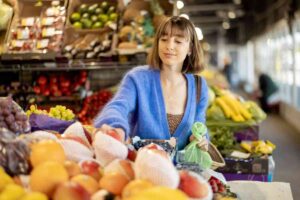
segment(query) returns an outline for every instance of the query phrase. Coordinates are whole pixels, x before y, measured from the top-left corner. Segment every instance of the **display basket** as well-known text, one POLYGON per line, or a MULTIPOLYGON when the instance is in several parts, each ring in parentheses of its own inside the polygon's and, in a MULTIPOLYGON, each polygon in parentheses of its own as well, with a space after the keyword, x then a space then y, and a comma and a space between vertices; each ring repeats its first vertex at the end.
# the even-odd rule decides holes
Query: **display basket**
POLYGON ((212 159, 213 160, 212 164, 211 169, 216 170, 217 168, 225 166, 225 162, 224 159, 219 151, 216 147, 217 146, 213 145, 210 141, 209 143, 208 152, 212 159))

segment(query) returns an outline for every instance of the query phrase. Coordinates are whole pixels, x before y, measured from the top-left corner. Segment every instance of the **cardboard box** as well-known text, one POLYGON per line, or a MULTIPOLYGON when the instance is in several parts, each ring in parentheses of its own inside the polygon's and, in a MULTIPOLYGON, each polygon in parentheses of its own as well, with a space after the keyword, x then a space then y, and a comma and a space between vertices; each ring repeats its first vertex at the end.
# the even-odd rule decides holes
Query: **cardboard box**
POLYGON ((222 173, 227 181, 242 180, 257 181, 268 182, 272 182, 273 178, 273 175, 271 174, 246 174, 230 173, 222 173))
POLYGON ((229 158, 224 158, 226 165, 223 167, 217 169, 218 172, 225 173, 229 173, 248 174, 268 174, 269 172, 269 163, 271 166, 272 162, 269 160, 273 158, 265 156, 264 157, 256 158, 245 159, 229 158))

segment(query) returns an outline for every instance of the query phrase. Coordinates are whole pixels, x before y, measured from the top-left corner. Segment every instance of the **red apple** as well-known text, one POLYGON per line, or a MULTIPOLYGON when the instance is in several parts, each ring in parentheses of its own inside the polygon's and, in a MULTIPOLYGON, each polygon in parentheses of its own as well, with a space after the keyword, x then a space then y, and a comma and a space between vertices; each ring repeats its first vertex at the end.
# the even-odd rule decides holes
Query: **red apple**
POLYGON ((83 174, 86 174, 91 176, 97 180, 98 182, 102 176, 101 167, 97 162, 90 160, 86 160, 81 163, 81 170, 83 174))
POLYGON ((183 170, 179 172, 180 176, 180 183, 178 188, 184 192, 190 197, 195 198, 203 198, 208 196, 209 194, 209 189, 207 185, 205 182, 201 182, 201 180, 199 180, 199 175, 195 173, 184 170, 183 170))
POLYGON ((39 85, 44 86, 47 82, 47 78, 45 76, 41 75, 42 76, 39 76, 37 81, 39 85))
POLYGON ((77 183, 75 182, 69 181, 61 184, 57 187, 53 196, 53 200, 90 200, 90 195, 86 189, 84 187, 77 183))
POLYGON ((90 148, 89 144, 87 144, 87 142, 83 139, 81 137, 74 135, 69 134, 65 135, 62 135, 62 139, 68 139, 76 141, 80 143, 89 148, 90 148))
POLYGON ((41 88, 38 86, 34 86, 33 89, 36 94, 40 94, 41 92, 41 88))
POLYGON ((122 142, 122 138, 120 134, 119 134, 114 130, 109 130, 104 134, 106 134, 121 142, 122 142))
POLYGON ((134 150, 128 149, 128 153, 127 158, 128 159, 134 162, 136 158, 137 154, 138 153, 134 150))

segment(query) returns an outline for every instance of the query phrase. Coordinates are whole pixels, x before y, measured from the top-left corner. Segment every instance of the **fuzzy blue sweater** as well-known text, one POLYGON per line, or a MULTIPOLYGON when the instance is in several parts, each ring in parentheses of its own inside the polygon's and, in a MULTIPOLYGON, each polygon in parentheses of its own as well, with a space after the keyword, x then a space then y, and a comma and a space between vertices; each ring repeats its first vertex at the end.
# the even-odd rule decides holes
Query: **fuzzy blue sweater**
POLYGON ((112 100, 107 104, 96 118, 94 122, 95 127, 101 127, 101 125, 106 124, 116 128, 120 128, 124 129, 127 137, 131 137, 138 136, 142 139, 170 139, 173 135, 177 140, 178 149, 183 149, 188 144, 191 133, 191 128, 194 122, 199 121, 205 123, 205 114, 208 102, 208 89, 207 84, 204 78, 202 78, 201 98, 196 106, 196 86, 194 76, 191 74, 185 74, 187 80, 188 90, 188 96, 185 111, 182 120, 173 134, 170 134, 164 101, 160 78, 160 71, 158 70, 151 69, 147 66, 140 66, 142 67, 137 67, 128 72, 123 79, 118 91, 112 100))

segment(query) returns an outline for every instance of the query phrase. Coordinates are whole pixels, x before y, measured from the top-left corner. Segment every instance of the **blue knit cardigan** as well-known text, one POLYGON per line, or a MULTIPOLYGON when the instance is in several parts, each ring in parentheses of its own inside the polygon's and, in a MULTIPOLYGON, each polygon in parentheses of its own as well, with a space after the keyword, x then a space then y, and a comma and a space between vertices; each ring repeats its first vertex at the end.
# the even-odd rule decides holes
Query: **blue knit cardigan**
POLYGON ((196 103, 196 86, 194 76, 191 74, 185 74, 188 88, 188 96, 184 114, 180 123, 175 131, 172 135, 170 134, 160 78, 160 71, 158 70, 152 69, 147 66, 141 66, 133 69, 128 72, 123 79, 118 91, 112 100, 107 104, 96 118, 94 122, 95 127, 101 127, 101 125, 106 124, 116 128, 120 128, 124 129, 127 137, 131 137, 138 136, 142 139, 169 139, 174 136, 177 140, 178 149, 183 149, 188 144, 191 133, 191 128, 194 122, 199 121, 205 123, 205 115, 208 102, 208 89, 207 84, 204 78, 202 78, 202 84, 200 101, 196 103))

